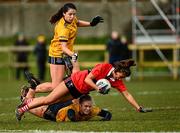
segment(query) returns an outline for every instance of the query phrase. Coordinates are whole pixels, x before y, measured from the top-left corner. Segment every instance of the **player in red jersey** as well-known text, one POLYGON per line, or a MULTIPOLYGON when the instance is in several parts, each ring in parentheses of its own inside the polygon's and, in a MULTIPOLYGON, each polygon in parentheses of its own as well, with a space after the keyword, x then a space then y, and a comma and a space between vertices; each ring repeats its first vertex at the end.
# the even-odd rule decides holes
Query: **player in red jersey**
POLYGON ((147 112, 149 111, 145 109, 140 106, 133 97, 128 91, 122 80, 124 78, 131 75, 130 67, 132 66, 136 66, 133 60, 124 60, 122 61, 118 61, 116 62, 112 65, 108 63, 104 63, 96 65, 91 71, 87 70, 81 71, 74 73, 69 77, 67 78, 56 87, 49 95, 42 97, 34 98, 30 101, 33 101, 29 103, 24 102, 23 105, 19 106, 16 110, 16 116, 17 120, 21 120, 22 115, 27 111, 30 109, 44 105, 47 105, 52 104, 58 102, 58 100, 68 94, 71 94, 69 99, 78 98, 82 95, 88 93, 91 91, 95 90, 102 94, 106 94, 105 93, 103 88, 99 88, 95 83, 96 81, 100 79, 105 78, 110 82, 112 87, 117 89, 118 91, 122 93, 125 98, 137 111, 142 112, 147 112))

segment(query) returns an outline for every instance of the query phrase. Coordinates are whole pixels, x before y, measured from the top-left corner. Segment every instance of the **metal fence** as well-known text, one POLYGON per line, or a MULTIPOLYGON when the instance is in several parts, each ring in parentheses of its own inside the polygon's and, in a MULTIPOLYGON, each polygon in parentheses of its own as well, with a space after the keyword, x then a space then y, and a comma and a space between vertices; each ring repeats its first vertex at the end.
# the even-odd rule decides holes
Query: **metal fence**
MULTIPOLYGON (((144 68, 150 67, 154 68, 155 67, 170 67, 173 69, 169 73, 172 77, 174 80, 178 79, 178 71, 180 66, 180 62, 177 57, 178 56, 177 52, 180 48, 180 45, 176 44, 161 44, 157 45, 158 49, 165 50, 171 50, 172 52, 172 60, 166 62, 154 60, 153 61, 149 61, 145 60, 146 51, 155 50, 155 48, 150 45, 144 44, 146 45, 141 44, 143 45, 129 45, 129 49, 132 51, 136 51, 138 53, 139 57, 136 61, 137 63, 137 71, 139 79, 141 79, 142 80, 144 76, 144 68)), ((11 77, 11 69, 13 68, 26 66, 35 67, 35 62, 28 62, 28 64, 22 64, 16 63, 13 59, 13 52, 22 51, 27 51, 32 52, 33 50, 33 46, 17 48, 18 47, 7 46, 9 47, 2 47, 1 45, 0 50, 0 54, 5 53, 7 54, 8 61, 5 63, 1 63, 0 66, 2 68, 8 68, 9 74, 9 80, 11 77)), ((87 45, 83 44, 85 45, 75 45, 75 47, 74 47, 76 51, 104 51, 104 60, 97 62, 99 61, 92 61, 80 62, 80 66, 87 67, 92 67, 96 64, 100 63, 101 62, 108 62, 108 54, 106 51, 106 46, 102 44, 94 45, 93 44, 87 45)))

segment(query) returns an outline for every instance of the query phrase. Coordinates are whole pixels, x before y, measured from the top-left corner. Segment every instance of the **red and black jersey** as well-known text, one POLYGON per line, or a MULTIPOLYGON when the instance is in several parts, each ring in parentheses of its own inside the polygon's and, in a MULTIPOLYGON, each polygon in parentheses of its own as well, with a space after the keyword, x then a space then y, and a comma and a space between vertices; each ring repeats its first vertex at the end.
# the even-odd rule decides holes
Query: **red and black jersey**
MULTIPOLYGON (((110 64, 106 63, 102 63, 97 65, 92 69, 90 73, 92 73, 94 76, 96 81, 100 79, 105 78, 111 83, 111 86, 117 89, 121 92, 127 90, 127 89, 122 80, 116 80, 111 78, 107 78, 108 77, 114 69, 114 67, 110 64)), ((83 70, 85 71, 80 71, 72 74, 71 77, 72 80, 75 86, 78 90, 79 92, 83 93, 87 93, 93 89, 88 85, 85 83, 85 79, 88 74, 88 70, 83 70)))

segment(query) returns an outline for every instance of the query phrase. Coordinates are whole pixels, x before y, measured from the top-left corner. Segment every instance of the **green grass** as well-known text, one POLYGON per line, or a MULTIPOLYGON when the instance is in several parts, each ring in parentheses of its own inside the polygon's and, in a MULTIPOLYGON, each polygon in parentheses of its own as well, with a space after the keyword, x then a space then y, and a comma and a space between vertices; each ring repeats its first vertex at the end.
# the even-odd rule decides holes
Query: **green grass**
POLYGON ((37 118, 27 113, 25 118, 19 123, 15 120, 14 110, 16 106, 19 102, 18 95, 19 97, 19 87, 26 82, 24 80, 18 81, 9 81, 5 79, 1 79, 0 82, 0 130, 58 130, 62 130, 85 131, 103 131, 101 132, 110 131, 136 132, 143 131, 180 131, 180 96, 180 82, 176 81, 159 79, 149 80, 144 80, 143 82, 134 80, 126 83, 127 86, 140 105, 142 105, 146 107, 153 108, 153 112, 149 113, 139 113, 134 110, 124 99, 117 91, 111 90, 110 94, 105 96, 95 93, 96 92, 91 93, 95 101, 95 104, 100 107, 109 109, 112 112, 113 116, 111 121, 105 122, 99 121, 99 118, 95 118, 90 121, 84 122, 76 122, 78 123, 70 122, 59 123, 51 122, 37 118))
MULTIPOLYGON (((22 77, 20 82, 15 80, 15 70, 12 68, 0 68, 0 132, 6 130, 61 130, 86 131, 121 131, 125 132, 140 131, 180 131, 180 86, 180 81, 172 81, 171 77, 157 78, 152 77, 151 78, 145 78, 143 82, 135 80, 126 83, 129 90, 133 95, 136 99, 140 105, 147 107, 153 108, 153 112, 144 114, 136 112, 124 99, 117 91, 111 91, 110 94, 105 96, 97 95, 97 93, 93 93, 91 94, 93 97, 97 106, 108 109, 112 112, 113 116, 111 121, 107 122, 103 122, 96 118, 90 121, 86 122, 79 122, 75 123, 71 122, 61 123, 50 122, 42 119, 37 118, 27 113, 25 118, 19 124, 15 119, 14 111, 16 106, 19 102, 18 95, 19 97, 19 91, 20 86, 26 83, 22 77)), ((80 61, 103 61, 103 52, 87 52, 80 52, 80 61)), ((8 63, 7 57, 7 53, 1 53, 0 59, 2 63, 8 63)), ((31 52, 29 59, 30 61, 35 62, 35 57, 31 52)), ((37 76, 37 71, 35 67, 30 69, 37 76)), ((49 78, 49 70, 47 67, 47 73, 46 80, 50 79, 49 78)), ((13 55, 10 56, 13 57, 13 55)))

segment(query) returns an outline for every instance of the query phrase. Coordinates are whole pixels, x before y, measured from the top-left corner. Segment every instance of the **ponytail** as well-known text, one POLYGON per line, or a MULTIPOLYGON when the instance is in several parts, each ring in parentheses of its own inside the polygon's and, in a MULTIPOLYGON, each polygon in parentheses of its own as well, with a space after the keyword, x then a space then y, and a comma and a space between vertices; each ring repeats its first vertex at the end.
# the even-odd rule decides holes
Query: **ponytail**
POLYGON ((126 59, 126 60, 117 61, 114 63, 113 64, 114 66, 119 67, 128 67, 135 66, 136 65, 134 60, 130 59, 126 59))
POLYGON ((52 24, 54 24, 63 17, 63 6, 57 13, 52 16, 49 22, 52 24))
POLYGON ((62 7, 61 7, 57 13, 53 15, 49 21, 51 24, 54 24, 63 17, 63 13, 66 13, 69 9, 73 9, 77 10, 75 5, 72 3, 67 3, 62 7))
POLYGON ((117 60, 114 64, 113 62, 113 67, 115 68, 115 72, 123 72, 127 77, 131 75, 130 67, 133 66, 135 66, 136 65, 134 61, 135 60, 129 59, 126 60, 118 61, 117 60))

